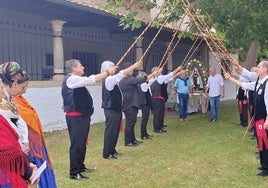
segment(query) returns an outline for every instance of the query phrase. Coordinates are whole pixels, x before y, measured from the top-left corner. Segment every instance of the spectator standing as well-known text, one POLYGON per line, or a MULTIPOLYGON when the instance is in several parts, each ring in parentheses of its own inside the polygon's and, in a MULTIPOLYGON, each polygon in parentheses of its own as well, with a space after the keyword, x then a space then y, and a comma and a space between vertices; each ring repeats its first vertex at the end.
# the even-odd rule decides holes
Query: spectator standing
POLYGON ((23 129, 21 129, 21 123, 18 122, 23 120, 18 116, 17 106, 12 97, 24 91, 28 82, 28 76, 26 72, 15 62, 8 62, 0 65, 0 99, 1 103, 0 116, 0 120, 1 124, 0 129, 0 187, 9 188, 27 188, 28 186, 33 187, 37 187, 38 180, 32 185, 26 183, 31 180, 37 168, 33 163, 30 163, 26 155, 29 151, 28 139, 19 139, 26 135, 28 136, 27 126, 23 124, 23 129), (27 143, 24 142, 27 140, 27 143))
POLYGON ((1 102, 0 109, 0 113, 10 121, 11 121, 14 128, 19 135, 19 141, 21 145, 23 152, 28 155, 29 151, 29 147, 28 130, 27 126, 25 122, 19 114, 17 105, 13 99, 14 96, 18 96, 19 95, 23 92, 25 92, 28 86, 29 80, 28 74, 22 69, 21 69, 19 64, 15 62, 6 62, 0 66, 0 69, 2 80, 4 87, 4 93, 3 98, 1 102))
MULTIPOLYGON (((21 95, 22 96, 17 96, 13 97, 14 100, 17 104, 19 108, 19 113, 20 115, 26 123, 28 127, 29 145, 30 149, 29 156, 28 156, 30 161, 32 162, 39 168, 43 163, 45 160, 47 163, 47 168, 41 173, 39 184, 38 182, 39 187, 44 188, 56 188, 56 180, 51 161, 49 157, 45 141, 45 134, 44 136, 42 125, 38 115, 36 111, 35 110, 25 98, 21 95)), ((25 93, 25 91, 21 94, 25 93)))
POLYGON ((192 85, 193 85, 190 79, 186 76, 186 72, 187 71, 183 70, 182 71, 181 70, 178 78, 177 78, 175 82, 174 87, 177 93, 179 101, 179 118, 181 122, 185 121, 187 116, 188 106, 189 101, 189 97, 192 97, 193 89, 192 90, 192 85))
POLYGON ((214 67, 210 67, 209 70, 210 75, 207 82, 205 92, 205 96, 206 98, 210 97, 209 98, 211 113, 211 120, 210 118, 209 122, 214 122, 217 120, 218 116, 218 108, 220 100, 220 98, 224 98, 225 96, 225 90, 224 81, 222 76, 216 72, 216 68, 214 67))

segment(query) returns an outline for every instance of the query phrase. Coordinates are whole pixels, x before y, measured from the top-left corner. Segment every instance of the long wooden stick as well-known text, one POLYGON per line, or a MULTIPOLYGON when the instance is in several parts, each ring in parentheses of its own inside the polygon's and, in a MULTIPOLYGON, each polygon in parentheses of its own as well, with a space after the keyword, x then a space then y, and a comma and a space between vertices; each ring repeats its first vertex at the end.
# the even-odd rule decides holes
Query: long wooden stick
POLYGON ((169 57, 168 52, 170 50, 171 46, 173 43, 173 42, 177 35, 180 30, 180 28, 186 15, 184 13, 184 16, 183 16, 179 25, 177 29, 176 29, 170 42, 161 60, 158 67, 161 67, 164 62, 166 56, 166 59, 169 57))
MULTIPOLYGON (((166 58, 164 63, 159 66, 159 68, 163 68, 166 64, 170 55, 171 55, 179 43, 182 37, 180 37, 175 44, 172 49, 169 53, 167 58, 166 58)), ((187 25, 187 27, 185 28, 185 32, 187 30, 190 25, 191 24, 187 25)))
MULTIPOLYGON (((198 29, 203 32, 204 35, 206 32, 201 26, 196 19, 196 16, 193 15, 189 9, 189 5, 187 5, 187 3, 183 2, 187 0, 182 0, 182 1, 184 5, 184 9, 187 14, 192 18, 192 20, 198 29)), ((205 36, 203 36, 203 38, 207 44, 209 48, 216 60, 222 69, 224 73, 225 72, 225 68, 222 66, 221 61, 218 56, 213 49, 208 41, 207 37, 205 36)))
MULTIPOLYGON (((206 40, 206 42, 211 51, 215 57, 217 61, 220 65, 223 70, 223 72, 225 72, 225 68, 222 65, 223 62, 226 66, 226 68, 230 66, 229 65, 225 58, 223 59, 219 59, 217 55, 216 55, 214 51, 216 51, 220 54, 225 54, 228 58, 230 62, 234 62, 234 58, 233 58, 225 47, 223 43, 220 39, 216 39, 211 32, 208 26, 204 22, 198 15, 198 14, 193 15, 188 7, 190 6, 190 4, 188 0, 184 0, 184 4, 187 9, 187 13, 188 11, 190 13, 192 18, 199 30, 201 30, 204 34, 208 35, 208 37, 213 44, 213 48, 210 44, 208 40, 206 40), (186 2, 188 3, 185 3, 186 2), (186 5, 187 4, 189 5, 186 5)), ((207 39, 207 36, 204 36, 204 38, 206 37, 207 39)))
POLYGON ((203 39, 201 39, 197 45, 191 53, 191 54, 181 65, 183 69, 184 69, 194 54, 199 47, 203 41, 203 39))
POLYGON ((118 66, 119 66, 130 51, 136 44, 138 41, 144 34, 152 25, 154 22, 160 15, 169 3, 169 0, 167 0, 160 10, 158 14, 153 19, 140 34, 131 45, 127 50, 122 56, 116 64, 118 66))
POLYGON ((177 1, 177 3, 173 6, 171 11, 167 17, 166 18, 164 22, 161 26, 160 28, 154 37, 145 51, 141 57, 139 61, 142 61, 145 56, 148 52, 154 42, 158 36, 165 25, 168 21, 168 20, 172 14, 179 3, 181 1, 177 1))
POLYGON ((247 127, 247 129, 246 129, 244 134, 242 140, 244 140, 246 135, 247 135, 249 128, 251 125, 254 117, 252 117, 247 127))

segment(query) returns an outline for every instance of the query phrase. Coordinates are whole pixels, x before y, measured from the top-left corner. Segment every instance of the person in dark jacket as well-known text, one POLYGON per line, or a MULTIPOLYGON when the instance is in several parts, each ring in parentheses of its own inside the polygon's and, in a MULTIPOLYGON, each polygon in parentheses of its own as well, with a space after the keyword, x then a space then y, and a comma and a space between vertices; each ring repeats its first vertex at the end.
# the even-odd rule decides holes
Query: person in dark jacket
MULTIPOLYGON (((118 139, 120 127, 120 123, 122 119, 122 96, 121 91, 118 84, 120 80, 121 80, 140 66, 142 62, 137 62, 129 67, 112 76, 108 76, 103 82, 102 87, 102 108, 104 109, 105 119, 105 126, 104 136, 103 159, 117 159, 117 155, 116 146, 118 139)), ((114 63, 110 61, 104 61, 101 66, 101 72, 107 71, 110 68, 114 66, 114 63)))
MULTIPOLYGON (((140 146, 138 145, 143 142, 136 140, 134 129, 137 119, 138 109, 140 105, 139 103, 138 94, 138 85, 143 83, 149 80, 157 74, 157 70, 151 74, 150 75, 137 78, 138 71, 134 70, 128 75, 119 82, 119 86, 121 89, 123 96, 123 110, 125 117, 126 121, 125 130, 125 146, 132 147, 140 146)), ((124 69, 132 65, 129 63, 124 63, 124 69)))
POLYGON ((62 87, 62 94, 64 111, 66 114, 66 120, 71 144, 69 152, 70 160, 70 179, 79 180, 87 179, 88 177, 82 175, 81 172, 92 172, 93 170, 86 167, 84 163, 86 152, 86 145, 89 132, 90 128, 91 115, 93 114, 93 100, 89 92, 85 86, 91 85, 115 73, 118 67, 114 66, 108 70, 95 75, 88 76, 84 76, 84 68, 78 59, 72 59, 65 62, 66 74, 63 80, 62 87))

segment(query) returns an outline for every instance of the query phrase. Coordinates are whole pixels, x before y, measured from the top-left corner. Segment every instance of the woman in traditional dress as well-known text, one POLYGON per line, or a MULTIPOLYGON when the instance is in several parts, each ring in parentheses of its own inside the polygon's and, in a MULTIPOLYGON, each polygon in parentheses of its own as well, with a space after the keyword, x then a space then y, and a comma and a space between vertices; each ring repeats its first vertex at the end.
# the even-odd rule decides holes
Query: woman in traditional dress
MULTIPOLYGON (((27 128, 27 133, 29 141, 29 149, 24 152, 28 155, 28 159, 39 167, 46 161, 48 166, 42 173, 40 177, 39 186, 41 188, 55 188, 56 186, 55 176, 52 167, 47 151, 45 143, 43 131, 41 123, 37 113, 36 112, 33 107, 29 104, 25 98, 20 95, 25 93, 28 86, 29 79, 28 75, 24 70, 20 68, 20 65, 15 62, 8 62, 0 66, 0 70, 4 73, 4 86, 6 97, 4 95, 4 100, 2 100, 1 104, 5 104, 2 107, 8 104, 4 109, 12 105, 13 106, 11 111, 18 116, 18 120, 15 120, 17 122, 23 121, 27 128), (11 100, 5 100, 9 98, 11 100), (18 83, 18 85, 14 84, 18 83)), ((12 120, 17 119, 13 117, 12 120)))
MULTIPOLYGON (((26 156, 23 152, 21 146, 19 142, 19 136, 15 130, 16 127, 12 126, 12 122, 7 119, 0 113, 0 188, 28 188, 27 184, 33 176, 34 173, 37 169, 35 165, 29 162, 26 156)), ((0 78, 0 101, 2 100, 4 93, 2 80, 0 78)), ((29 187, 33 187, 37 185, 35 184, 33 185, 29 185, 29 187)))

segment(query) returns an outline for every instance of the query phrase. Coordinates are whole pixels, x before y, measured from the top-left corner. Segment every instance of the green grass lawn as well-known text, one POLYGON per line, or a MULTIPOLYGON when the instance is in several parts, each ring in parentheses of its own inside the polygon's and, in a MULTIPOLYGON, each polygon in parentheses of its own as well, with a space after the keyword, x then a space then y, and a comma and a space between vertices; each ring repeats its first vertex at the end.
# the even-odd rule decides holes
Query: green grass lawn
MULTIPOLYGON (((238 125, 239 119, 236 105, 234 101, 233 104, 221 104, 218 121, 209 124, 210 113, 204 115, 199 113, 188 116, 187 122, 180 123, 174 112, 168 114, 165 120, 167 133, 157 134, 152 132, 152 119, 148 124, 148 133, 154 135, 153 139, 144 141, 141 146, 134 148, 124 147, 124 134, 120 133, 117 149, 120 154, 117 160, 106 160, 102 158, 104 124, 95 124, 91 128, 85 164, 89 167, 96 168, 95 172, 88 174, 89 179, 84 181, 69 180, 69 157, 68 153, 69 141, 67 130, 46 133, 48 150, 52 161, 56 176, 57 184, 59 188, 71 187, 69 188, 116 187, 143 187, 147 188, 162 187, 181 188, 210 187, 214 188, 227 187, 247 187, 251 188, 260 187, 268 187, 268 178, 255 177, 258 172, 259 162, 256 153, 257 149, 256 144, 256 140, 251 140, 252 133, 248 133, 244 140, 242 139, 246 129, 238 125)), ((140 141, 140 118, 136 125, 136 136, 140 141)))

